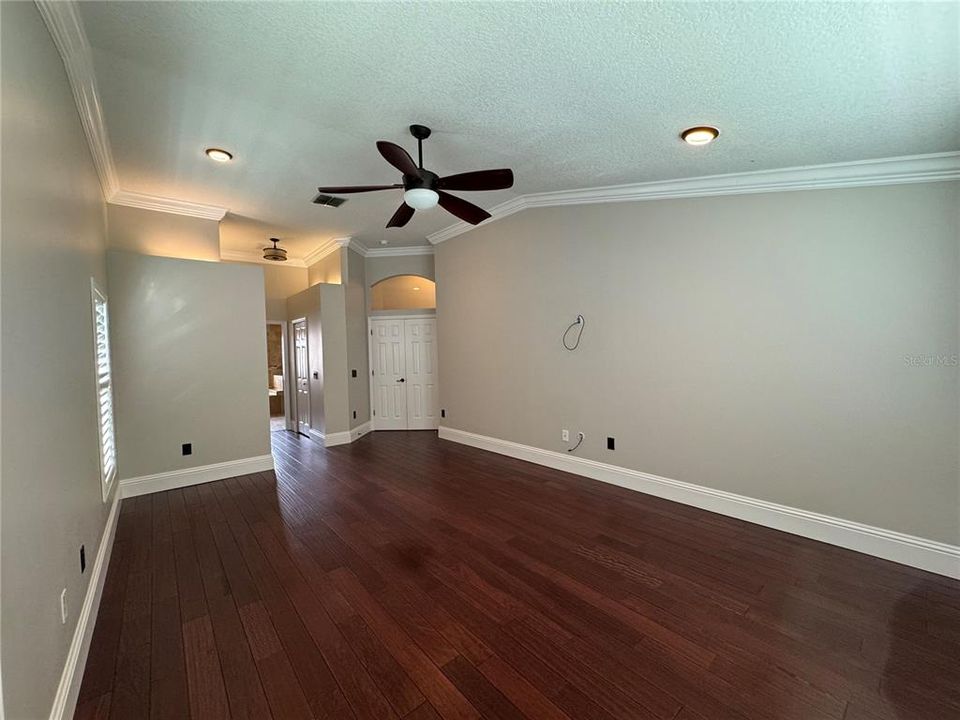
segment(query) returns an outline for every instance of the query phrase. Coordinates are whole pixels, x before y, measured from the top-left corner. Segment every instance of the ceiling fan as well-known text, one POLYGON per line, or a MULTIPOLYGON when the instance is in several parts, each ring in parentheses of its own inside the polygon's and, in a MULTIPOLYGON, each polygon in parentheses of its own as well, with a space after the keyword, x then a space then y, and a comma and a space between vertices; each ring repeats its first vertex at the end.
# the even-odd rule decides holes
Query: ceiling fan
POLYGON ((446 192, 450 190, 479 191, 507 189, 513 186, 513 172, 509 169, 496 169, 468 172, 442 177, 423 167, 422 152, 422 142, 430 136, 431 130, 426 126, 414 124, 409 127, 411 134, 418 142, 418 163, 399 145, 383 140, 377 142, 377 148, 384 159, 403 174, 402 183, 387 185, 323 187, 317 189, 322 193, 342 194, 366 192, 399 188, 404 188, 403 202, 387 223, 386 228, 405 226, 417 209, 428 209, 439 205, 452 214, 465 221, 475 225, 489 218, 490 214, 478 206, 446 192))

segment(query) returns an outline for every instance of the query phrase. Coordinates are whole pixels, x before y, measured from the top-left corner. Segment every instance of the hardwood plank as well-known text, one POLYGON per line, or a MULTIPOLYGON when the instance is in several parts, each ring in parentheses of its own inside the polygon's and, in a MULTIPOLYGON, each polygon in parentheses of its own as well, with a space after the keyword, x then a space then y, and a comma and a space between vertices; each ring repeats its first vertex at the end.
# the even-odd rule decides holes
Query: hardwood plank
POLYGON ((75 718, 280 718, 448 720, 480 717, 549 720, 955 720, 960 711, 960 582, 667 501, 436 439, 433 433, 379 432, 331 450, 292 433, 272 433, 276 469, 124 502, 75 718))

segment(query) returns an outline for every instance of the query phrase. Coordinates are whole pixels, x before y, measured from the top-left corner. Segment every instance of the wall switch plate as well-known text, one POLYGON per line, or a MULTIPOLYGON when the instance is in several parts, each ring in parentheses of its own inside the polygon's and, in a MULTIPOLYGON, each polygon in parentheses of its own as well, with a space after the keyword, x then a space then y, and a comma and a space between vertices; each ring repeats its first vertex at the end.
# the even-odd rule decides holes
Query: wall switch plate
POLYGON ((445 418, 445 409, 441 409, 441 417, 444 418, 445 418))
POLYGON ((615 438, 613 437, 609 437, 608 435, 607 440, 607 449, 610 450, 614 450, 615 448, 615 438))
POLYGON ((353 414, 353 419, 356 419, 357 417, 357 412, 358 411, 354 410, 352 416, 353 414))
POLYGON ((355 378, 359 375, 357 375, 357 371, 356 369, 352 369, 351 372, 353 378, 355 378))
POLYGON ((85 556, 85 549, 84 545, 81 545, 79 553, 80 559, 80 563, 81 575, 85 570, 86 565, 85 556))
POLYGON ((64 624, 66 623, 68 615, 67 596, 67 589, 63 588, 60 597, 60 601, 61 623, 64 624))
POLYGON ((192 454, 192 443, 182 443, 182 456, 188 456, 192 454))
POLYGON ((569 442, 570 437, 569 432, 570 431, 566 429, 562 429, 561 433, 561 437, 562 441, 567 442, 569 442))

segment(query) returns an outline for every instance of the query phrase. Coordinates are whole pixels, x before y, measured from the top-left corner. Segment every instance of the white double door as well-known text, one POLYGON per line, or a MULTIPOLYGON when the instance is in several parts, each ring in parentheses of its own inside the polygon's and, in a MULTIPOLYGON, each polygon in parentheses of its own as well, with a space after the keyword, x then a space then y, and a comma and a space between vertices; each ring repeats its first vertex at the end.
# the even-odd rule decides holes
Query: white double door
POLYGON ((370 354, 372 378, 373 429, 380 430, 435 429, 439 426, 439 404, 437 363, 436 318, 379 318, 370 320, 370 354))

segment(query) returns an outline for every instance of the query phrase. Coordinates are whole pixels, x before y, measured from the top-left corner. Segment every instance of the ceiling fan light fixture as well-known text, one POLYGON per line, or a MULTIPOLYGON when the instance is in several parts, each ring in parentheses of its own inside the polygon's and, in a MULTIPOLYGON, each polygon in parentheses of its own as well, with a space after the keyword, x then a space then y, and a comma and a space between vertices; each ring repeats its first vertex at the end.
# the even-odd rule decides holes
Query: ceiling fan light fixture
POLYGON ((282 262, 287 260, 287 250, 277 246, 277 244, 280 240, 276 238, 270 238, 270 240, 273 244, 273 246, 263 248, 263 258, 266 260, 282 262))
POLYGON ((232 153, 219 148, 207 148, 204 153, 214 161, 223 163, 231 161, 233 157, 232 153))
POLYGON ((439 201, 439 196, 437 192, 428 188, 412 188, 404 192, 404 202, 410 207, 416 210, 424 210, 436 207, 439 201))
POLYGON ((681 139, 691 145, 704 145, 708 144, 717 138, 720 133, 717 128, 710 126, 695 126, 683 130, 680 134, 681 139))

